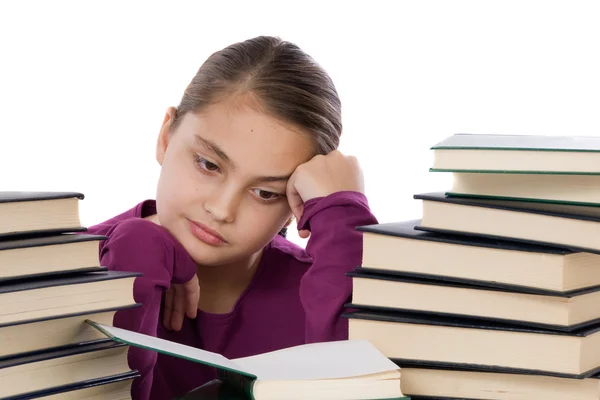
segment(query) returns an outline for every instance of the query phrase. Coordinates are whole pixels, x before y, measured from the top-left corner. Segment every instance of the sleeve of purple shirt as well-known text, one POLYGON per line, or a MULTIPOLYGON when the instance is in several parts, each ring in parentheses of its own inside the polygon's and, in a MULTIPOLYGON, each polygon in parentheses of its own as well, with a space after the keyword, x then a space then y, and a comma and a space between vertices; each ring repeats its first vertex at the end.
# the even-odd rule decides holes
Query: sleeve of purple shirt
MULTIPOLYGON (((157 337, 157 330, 161 309, 163 293, 172 283, 183 283, 189 281, 196 272, 196 265, 183 248, 165 228, 143 219, 135 218, 118 222, 107 234, 108 238, 104 243, 100 251, 101 263, 111 270, 119 270, 140 272, 145 275, 136 279, 134 286, 134 297, 136 302, 141 303, 141 307, 118 311, 113 323, 118 327, 157 337)), ((139 370, 141 377, 132 385, 132 399, 148 399, 152 388, 153 370, 157 357, 156 352, 132 347, 128 353, 128 361, 131 368, 139 370)))
POLYGON ((362 233, 355 228, 358 226, 378 223, 375 217, 370 211, 366 197, 358 192, 345 191, 336 193, 325 197, 306 202, 302 218, 299 222, 299 229, 307 229, 311 231, 311 236, 305 249, 314 262, 302 279, 300 285, 300 296, 306 315, 305 337, 306 343, 348 339, 348 320, 341 317, 345 303, 351 299, 352 281, 345 274, 362 264, 362 233))

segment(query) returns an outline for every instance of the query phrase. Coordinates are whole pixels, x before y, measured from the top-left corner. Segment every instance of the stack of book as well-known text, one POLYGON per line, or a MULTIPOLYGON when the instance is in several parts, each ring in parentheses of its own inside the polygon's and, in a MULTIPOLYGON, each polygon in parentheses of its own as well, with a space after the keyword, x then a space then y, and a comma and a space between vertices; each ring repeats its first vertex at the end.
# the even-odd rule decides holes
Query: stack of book
POLYGON ((347 314, 350 339, 367 339, 402 368, 402 391, 413 398, 452 399, 600 399, 600 214, 600 138, 491 135, 459 135, 452 136, 435 146, 433 172, 453 172, 453 186, 449 192, 414 195, 423 205, 422 219, 418 220, 358 227, 364 236, 363 263, 351 275, 353 282, 352 312, 347 314))
POLYGON ((27 399, 46 398, 54 400, 65 399, 130 399, 130 386, 137 373, 129 368, 127 360, 128 347, 110 340, 84 321, 90 319, 112 325, 113 317, 118 310, 137 306, 133 298, 133 284, 137 274, 108 271, 99 265, 99 244, 105 237, 86 234, 79 217, 79 201, 84 198, 81 193, 53 192, 0 192, 0 399, 27 399))

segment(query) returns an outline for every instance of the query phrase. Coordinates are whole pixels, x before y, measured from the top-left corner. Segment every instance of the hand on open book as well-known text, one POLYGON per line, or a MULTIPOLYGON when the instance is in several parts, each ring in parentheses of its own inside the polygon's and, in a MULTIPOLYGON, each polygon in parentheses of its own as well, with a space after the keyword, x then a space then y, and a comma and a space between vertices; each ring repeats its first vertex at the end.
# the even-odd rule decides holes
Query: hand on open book
POLYGON ((177 331, 181 330, 184 319, 186 315, 190 318, 196 318, 200 293, 199 280, 195 274, 191 280, 183 284, 172 284, 165 294, 163 323, 166 329, 177 331))

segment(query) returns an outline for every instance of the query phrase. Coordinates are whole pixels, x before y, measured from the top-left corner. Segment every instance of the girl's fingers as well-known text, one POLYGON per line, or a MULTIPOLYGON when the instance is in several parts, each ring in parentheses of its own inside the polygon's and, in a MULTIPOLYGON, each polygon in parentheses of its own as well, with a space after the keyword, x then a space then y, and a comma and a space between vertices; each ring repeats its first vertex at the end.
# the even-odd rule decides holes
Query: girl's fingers
POLYGON ((163 324, 167 330, 173 330, 178 331, 182 328, 184 319, 186 315, 190 318, 196 318, 200 292, 198 279, 195 274, 190 281, 182 285, 174 284, 165 292, 165 297, 163 317, 163 324))
POLYGON ((299 230, 298 233, 300 238, 305 239, 309 238, 310 236, 310 231, 308 230, 299 230))
POLYGON ((200 292, 198 280, 196 274, 192 279, 183 285, 183 291, 185 294, 186 314, 190 319, 196 318, 199 300, 200 292))
POLYGON ((301 217, 303 209, 303 203, 302 199, 297 191, 295 187, 296 173, 294 172, 288 181, 286 191, 286 196, 291 210, 293 214, 297 221, 299 221, 301 217))
POLYGON ((173 288, 171 287, 166 291, 165 295, 165 299, 163 317, 163 324, 167 330, 171 330, 171 320, 173 305, 173 288))
POLYGON ((175 286, 173 301, 173 309, 171 319, 171 328, 176 331, 180 331, 182 327, 185 314, 185 294, 183 290, 182 291, 178 284, 177 286, 175 286))

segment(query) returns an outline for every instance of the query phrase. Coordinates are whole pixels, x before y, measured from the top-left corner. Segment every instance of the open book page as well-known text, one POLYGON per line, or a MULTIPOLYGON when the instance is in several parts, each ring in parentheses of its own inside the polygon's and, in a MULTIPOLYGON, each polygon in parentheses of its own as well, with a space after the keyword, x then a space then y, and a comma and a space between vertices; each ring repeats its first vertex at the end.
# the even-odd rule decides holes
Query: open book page
POLYGON ((94 321, 86 321, 92 326, 99 330, 112 339, 135 347, 139 347, 151 350, 196 362, 220 368, 223 368, 255 378, 255 374, 248 372, 236 363, 219 354, 165 340, 151 336, 93 322, 94 321))
POLYGON ((250 371, 257 376, 259 380, 311 380, 345 378, 397 370, 400 368, 373 346, 368 340, 348 340, 302 345, 249 357, 233 359, 243 370, 250 371))

